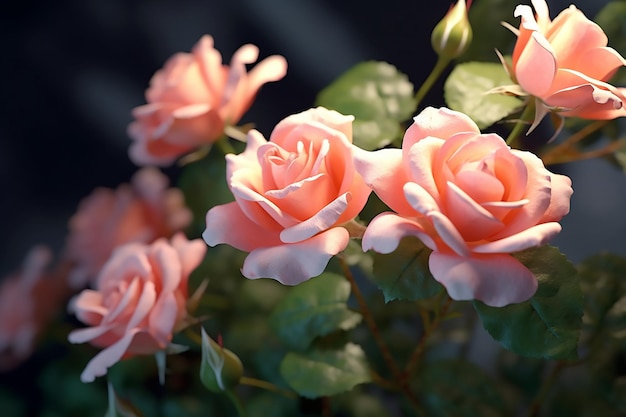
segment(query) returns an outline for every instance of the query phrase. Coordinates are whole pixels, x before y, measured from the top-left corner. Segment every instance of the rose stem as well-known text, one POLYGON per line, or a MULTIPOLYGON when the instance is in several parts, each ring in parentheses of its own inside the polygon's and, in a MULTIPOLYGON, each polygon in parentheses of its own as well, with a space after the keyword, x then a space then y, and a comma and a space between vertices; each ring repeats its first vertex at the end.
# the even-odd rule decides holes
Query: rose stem
POLYGON ((413 352, 406 367, 406 374, 411 375, 418 366, 425 351, 427 341, 434 331, 439 326, 442 317, 444 317, 447 313, 451 304, 452 299, 448 296, 445 301, 435 313, 435 316, 432 322, 426 323, 427 317, 423 317, 424 326, 425 330, 417 346, 413 352))
POLYGON ((428 92, 432 87, 437 79, 440 77, 444 70, 450 62, 450 59, 442 56, 439 56, 436 63, 431 72, 427 78, 421 86, 416 94, 415 98, 416 102, 415 105, 417 109, 420 103, 428 92))
MULTIPOLYGON (((416 410, 420 410, 419 402, 411 391, 407 381, 406 375, 403 375, 395 363, 391 354, 386 344, 383 339, 363 296, 348 265, 343 257, 337 256, 338 260, 344 275, 351 284, 352 291, 359 305, 359 309, 377 344, 390 371, 399 384, 401 389, 405 394, 416 410)), ((424 414, 420 412, 419 414, 424 414)))
POLYGON ((296 393, 286 390, 282 389, 275 385, 267 381, 245 376, 242 376, 239 382, 242 385, 252 386, 274 392, 282 395, 288 398, 296 399, 299 397, 296 393))
POLYGON ((518 146, 517 142, 522 131, 527 125, 530 118, 535 110, 535 106, 531 100, 525 107, 517 122, 506 139, 506 143, 513 148, 518 146))

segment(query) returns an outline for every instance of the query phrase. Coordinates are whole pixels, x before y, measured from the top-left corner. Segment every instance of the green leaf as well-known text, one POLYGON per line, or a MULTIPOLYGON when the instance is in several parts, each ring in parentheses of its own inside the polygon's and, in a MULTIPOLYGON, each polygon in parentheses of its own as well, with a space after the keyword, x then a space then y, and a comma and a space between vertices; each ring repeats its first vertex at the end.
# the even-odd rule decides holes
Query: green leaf
POLYGON ((270 324, 280 338, 289 346, 298 350, 305 350, 316 337, 326 335, 338 329, 347 330, 357 325, 361 320, 361 315, 348 309, 346 302, 350 294, 350 284, 340 275, 329 273, 325 273, 290 289, 287 295, 277 306, 270 318, 270 324))
POLYGON ((508 116, 519 110, 522 104, 521 100, 513 96, 498 94, 484 94, 492 89, 512 84, 511 80, 502 65, 498 63, 470 62, 456 65, 444 84, 444 94, 446 103, 451 109, 465 113, 476 122, 479 128, 483 129, 508 116))
POLYGON ((474 306, 479 315, 486 330, 507 349, 527 357, 554 359, 577 359, 577 344, 582 324, 583 300, 579 277, 575 268, 555 247, 543 246, 516 253, 515 257, 534 273, 538 280, 538 288, 534 296, 528 301, 499 308, 487 306, 481 302, 474 300, 474 306))
POLYGON ((363 149, 370 150, 381 148, 402 136, 403 129, 400 123, 408 119, 414 114, 416 107, 413 84, 409 81, 406 75, 398 71, 394 66, 385 62, 369 61, 358 64, 346 72, 319 93, 316 99, 316 104, 355 117, 353 125, 353 139, 355 144, 363 149))
POLYGON ((334 395, 350 390, 357 385, 371 381, 365 354, 361 347, 355 344, 349 343, 341 350, 328 350, 316 349, 303 353, 297 353, 291 352, 286 355, 281 364, 280 371, 286 382, 297 392, 304 397, 311 398, 334 395))
POLYGON ((422 404, 428 416, 437 417, 495 417, 514 414, 507 411, 500 393, 496 388, 496 384, 478 367, 468 362, 460 360, 445 360, 427 363, 420 373, 418 381, 422 404))
POLYGON ((216 149, 212 149, 210 153, 204 158, 198 161, 186 165, 183 169, 178 182, 178 186, 182 191, 184 195, 186 204, 193 213, 193 221, 190 229, 195 234, 199 234, 205 229, 205 217, 208 210, 214 206, 234 201, 234 198, 226 182, 226 161, 223 153, 216 149))
POLYGON ((402 239, 397 249, 389 254, 383 254, 375 253, 374 258, 374 281, 382 291, 386 302, 397 299, 416 300, 429 298, 440 292, 443 288, 431 275, 428 265, 428 261, 431 251, 416 238, 412 237, 407 237, 402 239))

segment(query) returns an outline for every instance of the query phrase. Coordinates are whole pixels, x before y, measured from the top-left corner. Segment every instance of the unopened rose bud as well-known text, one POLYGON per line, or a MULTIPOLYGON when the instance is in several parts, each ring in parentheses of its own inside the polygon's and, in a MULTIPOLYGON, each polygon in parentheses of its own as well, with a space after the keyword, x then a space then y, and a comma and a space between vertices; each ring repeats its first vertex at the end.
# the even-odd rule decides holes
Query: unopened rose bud
POLYGON ((200 378, 205 387, 211 391, 217 393, 229 390, 237 386, 243 374, 243 366, 239 358, 231 351, 222 347, 208 336, 202 328, 202 359, 200 373, 200 378))
POLYGON ((472 31, 468 17, 468 7, 465 0, 459 0, 454 7, 452 7, 446 15, 437 25, 433 31, 431 37, 431 42, 434 50, 441 56, 451 59, 456 58, 465 52, 471 43, 472 37, 472 31))

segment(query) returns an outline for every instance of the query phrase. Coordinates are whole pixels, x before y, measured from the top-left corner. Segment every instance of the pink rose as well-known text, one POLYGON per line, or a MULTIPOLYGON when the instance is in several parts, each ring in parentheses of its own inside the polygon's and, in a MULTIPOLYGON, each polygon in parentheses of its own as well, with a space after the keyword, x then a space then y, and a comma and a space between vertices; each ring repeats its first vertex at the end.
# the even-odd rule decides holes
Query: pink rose
POLYGON ((550 108, 559 110, 562 115, 579 117, 589 119, 611 119, 626 115, 623 103, 626 99, 624 91, 606 83, 617 70, 626 63, 620 54, 607 46, 608 39, 600 27, 586 18, 582 12, 572 5, 557 16, 553 22, 550 18, 547 5, 544 0, 531 0, 537 14, 536 20, 529 5, 518 5, 513 15, 521 18, 518 39, 514 49, 512 67, 515 79, 524 91, 540 99, 547 108, 539 109, 544 115, 550 108))
POLYGON ((349 241, 349 232, 341 225, 353 219, 363 207, 371 191, 354 170, 352 136, 352 117, 320 107, 290 116, 278 123, 271 135, 269 143, 258 131, 249 131, 247 149, 240 155, 227 155, 227 182, 237 201, 214 207, 206 215, 207 226, 202 238, 211 246, 224 243, 250 253, 244 262, 242 273, 247 278, 273 278, 284 284, 295 285, 322 273, 331 257, 344 249, 349 241))
POLYGON ((59 307, 64 295, 64 288, 53 275, 46 272, 52 256, 48 248, 42 246, 38 246, 31 249, 25 259, 21 271, 5 278, 0 282, 0 371, 13 368, 31 355, 34 349, 37 336, 44 327, 46 323, 54 314, 55 309, 59 307))
POLYGON ((385 149, 374 152, 362 151, 355 156, 357 169, 379 197, 396 213, 385 212, 373 219, 365 232, 362 243, 364 250, 372 249, 381 253, 390 253, 396 249, 401 238, 408 235, 416 236, 433 251, 429 259, 430 270, 435 279, 445 286, 451 298, 458 300, 478 299, 492 306, 502 306, 527 300, 536 292, 537 282, 533 274, 509 253, 540 245, 558 233, 562 227, 556 222, 569 212, 569 202, 572 191, 570 178, 550 173, 538 157, 529 152, 510 149, 500 137, 494 134, 481 134, 474 122, 466 115, 443 108, 436 109, 429 107, 416 117, 404 136, 402 149, 385 149))
POLYGON ((68 336, 71 343, 90 343, 104 349, 89 362, 81 375, 82 382, 92 382, 95 378, 106 374, 108 368, 122 359, 134 355, 152 354, 167 347, 177 326, 183 323, 187 315, 186 304, 188 297, 187 283, 190 273, 201 263, 207 248, 201 238, 190 241, 181 234, 176 234, 169 243, 164 237, 150 244, 132 243, 118 247, 100 272, 95 290, 84 290, 69 303, 77 318, 90 327, 72 331, 68 336))
POLYGON ((192 53, 179 53, 170 58, 162 69, 155 73, 146 92, 146 104, 135 108, 132 115, 137 119, 129 125, 128 134, 134 141, 129 151, 130 157, 136 165, 169 165, 178 157, 194 150, 202 145, 210 144, 220 138, 226 126, 236 124, 251 105, 255 96, 262 85, 268 82, 283 79, 288 65, 282 56, 272 56, 262 60, 247 74, 246 65, 254 63, 258 57, 258 48, 250 44, 244 45, 234 53, 230 67, 222 64, 222 57, 213 45, 213 38, 205 34, 194 47, 192 53))
POLYGON ((70 219, 69 226, 70 231, 64 256, 75 265, 69 277, 71 287, 80 288, 95 277, 116 246, 131 242, 148 243, 160 237, 169 237, 174 233, 183 229, 189 225, 192 219, 191 211, 185 207, 182 192, 178 189, 168 189, 168 178, 155 168, 144 168, 135 173, 130 184, 123 184, 115 190, 99 188, 81 202, 77 213, 70 219))

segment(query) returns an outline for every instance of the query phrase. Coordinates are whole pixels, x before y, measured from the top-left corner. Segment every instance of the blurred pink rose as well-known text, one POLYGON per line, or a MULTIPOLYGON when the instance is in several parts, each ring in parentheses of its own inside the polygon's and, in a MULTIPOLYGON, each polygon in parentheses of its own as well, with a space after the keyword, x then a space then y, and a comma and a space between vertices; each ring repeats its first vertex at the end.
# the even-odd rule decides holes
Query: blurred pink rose
POLYGON ((90 327, 73 331, 68 335, 71 343, 90 343, 104 349, 88 363, 81 376, 82 382, 90 382, 99 376, 105 375, 109 367, 126 357, 141 354, 151 354, 166 348, 177 326, 183 323, 187 316, 186 305, 188 294, 187 284, 189 275, 201 262, 206 252, 206 244, 200 239, 189 241, 180 233, 174 236, 170 242, 162 238, 149 245, 132 243, 117 248, 100 272, 95 290, 84 290, 71 301, 70 307, 79 319, 90 327))
POLYGON ((0 371, 13 368, 31 355, 34 349, 37 336, 60 305, 64 295, 64 289, 54 277, 45 271, 51 260, 51 254, 48 248, 42 246, 38 246, 31 249, 25 259, 21 271, 5 278, 0 283, 0 371))
POLYGON ((242 274, 248 278, 273 278, 284 284, 295 285, 322 273, 330 258, 344 249, 349 241, 349 232, 341 225, 353 219, 363 207, 371 191, 354 170, 352 136, 352 117, 320 107, 290 116, 278 123, 268 142, 257 130, 249 131, 247 149, 240 155, 227 155, 227 182, 237 201, 214 207, 206 215, 207 227, 202 236, 210 246, 225 243, 249 253, 243 265, 242 274))
POLYGON ((73 263, 74 267, 69 276, 70 285, 75 288, 84 287, 89 281, 93 280, 116 246, 131 242, 149 243, 160 237, 169 237, 174 233, 183 229, 189 225, 192 219, 191 211, 185 207, 182 192, 178 189, 168 188, 169 179, 155 168, 143 168, 135 173, 130 184, 120 185, 117 189, 99 188, 81 202, 78 211, 69 221, 69 234, 65 253, 66 259, 73 263))
POLYGON ((624 58, 612 48, 607 47, 608 40, 602 29, 596 24, 586 18, 582 12, 572 5, 551 21, 545 0, 531 0, 537 14, 536 19, 530 6, 518 5, 513 15, 522 19, 512 59, 513 73, 518 83, 528 94, 538 97, 547 108, 539 109, 544 114, 551 108, 556 108, 563 116, 574 116, 589 119, 611 119, 626 115, 626 110, 622 104, 626 101, 625 90, 606 83, 617 70, 626 64, 624 58))
POLYGON ((220 138, 225 126, 237 123, 250 106, 260 87, 265 83, 282 79, 286 73, 287 63, 282 56, 270 56, 259 63, 248 73, 245 66, 257 60, 259 51, 255 45, 247 44, 238 49, 233 56, 230 66, 223 65, 220 53, 214 48, 212 36, 204 35, 194 47, 192 53, 178 53, 169 59, 161 70, 155 73, 146 92, 146 104, 135 108, 132 113, 136 120, 128 126, 128 134, 134 141, 129 152, 131 160, 138 165, 169 165, 177 158, 203 145, 210 144, 220 138))
POLYGON ((435 279, 445 286, 452 299, 459 300, 478 299, 492 306, 502 306, 527 300, 536 292, 537 281, 531 272, 508 253, 540 245, 561 231, 558 221, 568 212, 572 189, 569 177, 550 173, 533 153, 509 149, 502 138, 494 134, 481 134, 474 122, 463 113, 429 107, 416 117, 404 136, 402 149, 385 149, 374 152, 360 151, 355 157, 357 169, 379 197, 396 213, 386 212, 375 217, 368 226, 362 241, 363 249, 388 254, 396 249, 401 238, 408 235, 416 236, 433 251, 429 259, 430 270, 435 279))

